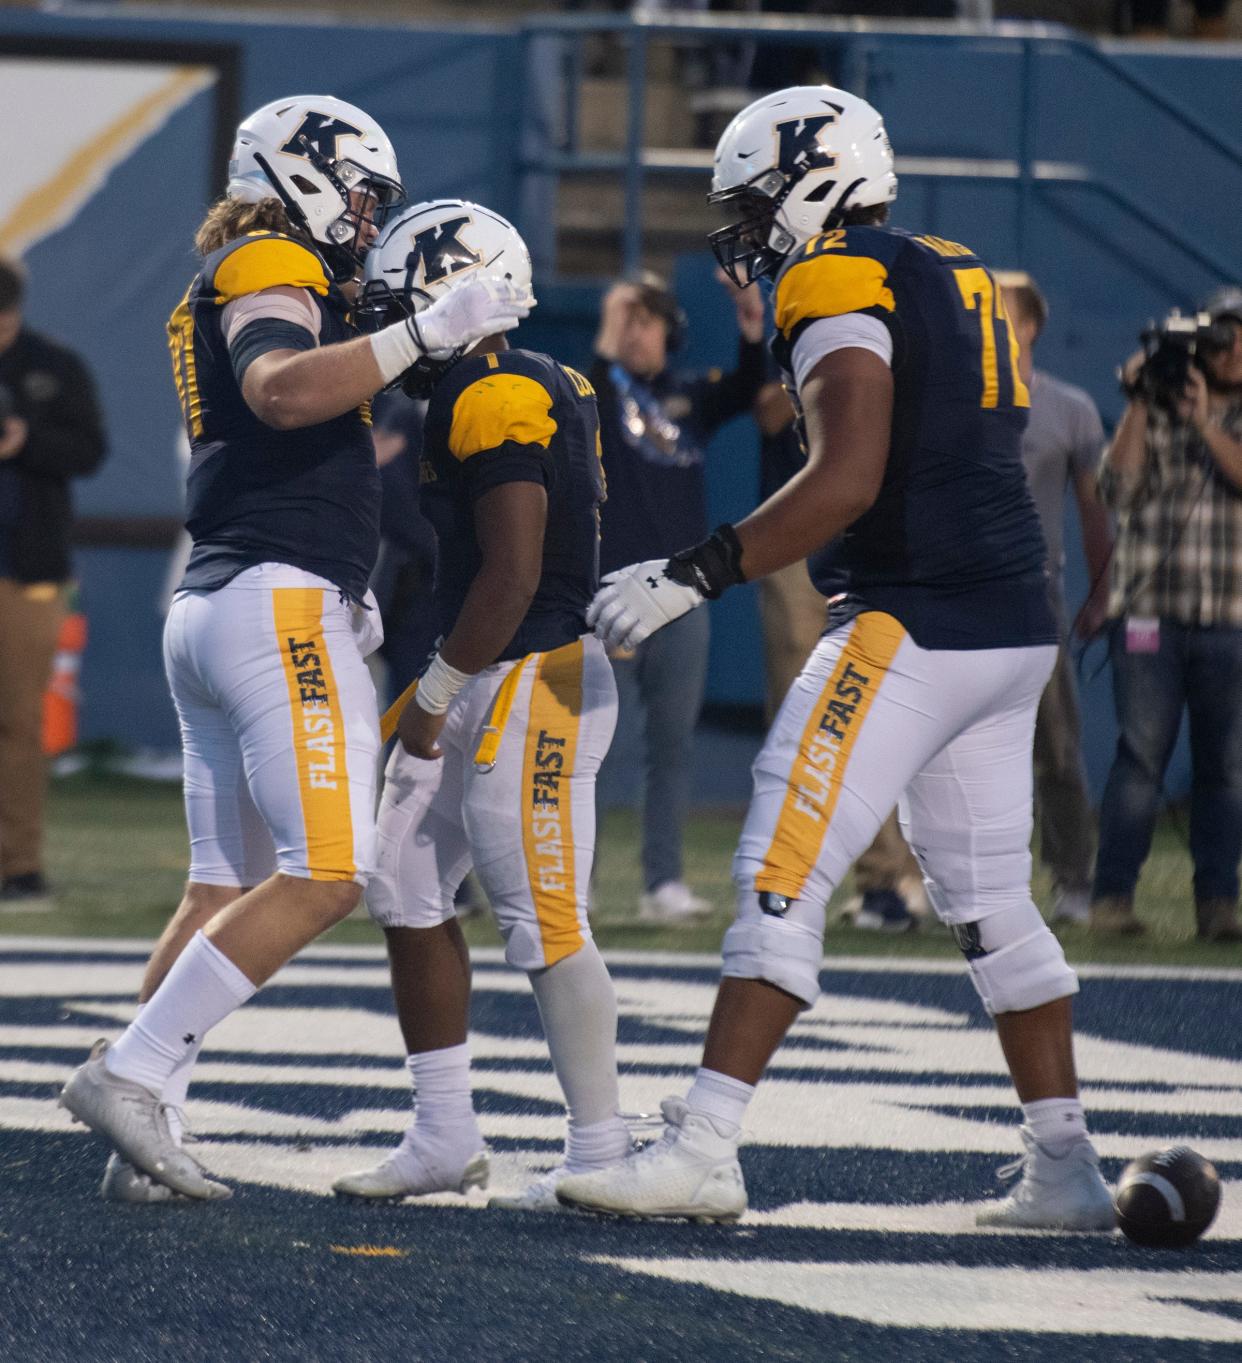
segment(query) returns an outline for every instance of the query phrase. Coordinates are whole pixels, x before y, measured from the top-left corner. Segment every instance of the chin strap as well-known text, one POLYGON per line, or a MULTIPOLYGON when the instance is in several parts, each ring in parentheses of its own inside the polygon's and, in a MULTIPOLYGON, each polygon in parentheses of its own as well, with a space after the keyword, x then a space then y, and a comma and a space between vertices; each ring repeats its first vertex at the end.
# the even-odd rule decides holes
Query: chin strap
MULTIPOLYGON (((348 249, 333 243, 322 243, 314 237, 305 213, 284 187, 263 155, 255 151, 254 159, 283 205, 292 225, 305 233, 331 269, 335 283, 342 283, 356 276, 359 264, 348 249)), ((329 173, 329 177, 343 190, 335 176, 329 173)), ((348 207, 348 191, 344 191, 344 201, 348 207)), ((312 164, 317 164, 316 156, 311 156, 312 164)))
POLYGON ((302 209, 286 190, 263 155, 255 151, 254 159, 264 174, 275 193, 279 197, 292 224, 310 235, 309 223, 302 209))

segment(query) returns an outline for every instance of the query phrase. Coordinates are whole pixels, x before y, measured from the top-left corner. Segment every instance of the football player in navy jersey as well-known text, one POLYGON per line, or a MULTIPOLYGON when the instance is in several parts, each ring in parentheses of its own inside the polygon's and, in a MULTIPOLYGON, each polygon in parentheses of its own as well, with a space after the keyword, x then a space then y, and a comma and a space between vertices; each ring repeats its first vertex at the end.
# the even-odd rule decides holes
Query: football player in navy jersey
POLYGON ((152 955, 143 983, 140 1014, 113 1046, 101 1041, 62 1091, 63 1106, 114 1143, 103 1196, 133 1202, 228 1196, 180 1146, 180 1108, 203 1037, 310 940, 353 910, 372 867, 378 715, 365 657, 379 642, 380 626, 366 587, 378 544, 379 482, 369 424, 369 398, 430 352, 505 331, 527 313, 525 298, 488 272, 438 305, 369 337, 358 337, 349 317, 351 285, 378 230, 378 217, 404 196, 390 140, 362 110, 327 96, 297 96, 262 107, 238 127, 226 197, 213 207, 195 239, 204 264, 168 324, 174 376, 191 448, 186 511, 193 549, 165 625, 165 664, 182 731, 191 862, 186 895, 152 955))
POLYGON ((1115 1219, 1077 1094, 1070 1007, 1078 982, 1029 895, 1033 733, 1037 704, 1056 655, 1057 627, 1049 605, 1041 534, 1018 449, 1029 403, 999 288, 968 246, 886 227, 887 206, 897 193, 890 146, 879 114, 862 100, 831 87, 795 87, 758 100, 735 118, 717 145, 712 199, 736 215, 712 240, 721 263, 741 283, 774 277, 775 352, 797 410, 808 464, 752 515, 667 560, 638 564, 609 577, 588 617, 609 645, 627 647, 726 589, 810 556, 813 582, 830 599, 826 632, 785 700, 754 767, 755 790, 734 863, 739 912, 723 943, 724 968, 701 1068, 687 1097, 665 1100, 665 1137, 608 1171, 564 1179, 557 1196, 573 1206, 638 1215, 735 1219, 747 1205, 736 1149, 747 1104, 769 1059, 800 1012, 816 1002, 826 900, 896 803, 934 908, 953 932, 996 1029, 1024 1112, 1022 1178, 1011 1195, 977 1213, 980 1224, 1107 1231, 1115 1219))
MULTIPOLYGON (((437 534, 436 606, 443 637, 428 667, 393 708, 401 740, 388 763, 378 824, 378 869, 367 890, 368 908, 387 936, 394 993, 416 1096, 415 1117, 400 1146, 378 1166, 337 1180, 338 1195, 384 1201, 487 1184, 488 1156, 472 1107, 467 1042, 471 964, 454 908, 454 893, 472 865, 496 916, 510 963, 528 973, 569 1113, 564 1162, 490 1205, 529 1211, 560 1211, 554 1187, 567 1172, 606 1166, 623 1156, 631 1141, 618 1101, 615 993, 586 918, 594 845, 594 781, 616 723, 616 687, 603 646, 589 633, 585 614, 598 583, 598 523, 604 493, 597 408, 589 381, 545 355, 514 348, 501 335, 420 367, 430 396, 424 431, 421 503, 437 534)), ((502 273, 523 293, 530 289, 531 267, 525 244, 510 224, 483 206, 452 200, 418 205, 391 224, 368 264, 361 311, 414 313, 462 288, 481 267, 502 273)))

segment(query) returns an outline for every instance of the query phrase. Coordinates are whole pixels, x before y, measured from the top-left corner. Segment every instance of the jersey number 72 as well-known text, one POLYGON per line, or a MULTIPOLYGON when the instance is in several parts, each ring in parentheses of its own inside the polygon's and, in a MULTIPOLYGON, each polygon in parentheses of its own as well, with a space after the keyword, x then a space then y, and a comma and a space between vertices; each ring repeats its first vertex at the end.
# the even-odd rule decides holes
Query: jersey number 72
POLYGON ((985 409, 997 409, 1000 397, 1000 373, 1002 366, 1007 367, 1012 394, 1012 406, 1025 408, 1030 406, 1029 393, 1019 373, 1019 349, 1004 304, 1002 291, 998 289, 986 269, 980 266, 956 268, 952 271, 966 309, 978 314, 981 337, 981 367, 983 387, 981 405, 985 409))

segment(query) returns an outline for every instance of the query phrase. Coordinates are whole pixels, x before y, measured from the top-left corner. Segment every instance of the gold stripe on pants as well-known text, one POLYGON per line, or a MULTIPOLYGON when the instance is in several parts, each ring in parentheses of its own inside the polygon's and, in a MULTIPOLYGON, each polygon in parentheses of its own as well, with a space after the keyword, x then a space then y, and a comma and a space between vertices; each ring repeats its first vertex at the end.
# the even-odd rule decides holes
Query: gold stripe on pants
POLYGON ((540 656, 532 685, 522 778, 523 806, 523 844, 528 877, 547 967, 577 951, 584 944, 578 913, 570 776, 574 772, 582 710, 584 652, 581 638, 563 647, 540 656))
POLYGON ((274 588, 272 594, 275 629, 288 689, 310 879, 325 881, 353 880, 356 870, 344 723, 323 627, 324 588, 274 588))
POLYGON ((794 899, 799 898, 817 862, 823 841, 837 804, 853 745, 895 654, 906 635, 900 623, 886 613, 866 612, 855 620, 828 681, 810 711, 789 773, 787 790, 773 836, 754 884, 758 892, 770 892, 794 899))

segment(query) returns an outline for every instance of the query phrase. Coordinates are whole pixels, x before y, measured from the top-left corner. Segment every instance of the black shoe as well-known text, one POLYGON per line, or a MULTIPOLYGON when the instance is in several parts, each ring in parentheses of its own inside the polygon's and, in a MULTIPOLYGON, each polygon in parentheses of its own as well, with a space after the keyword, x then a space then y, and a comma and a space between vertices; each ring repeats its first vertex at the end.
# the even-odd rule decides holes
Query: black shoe
POLYGON ((864 892, 861 905, 854 919, 854 927, 862 929, 896 935, 913 930, 917 925, 917 921, 900 894, 891 888, 864 892))
POLYGON ((43 875, 39 871, 24 874, 5 877, 0 885, 0 910, 15 912, 35 912, 48 911, 54 908, 50 889, 43 875))

